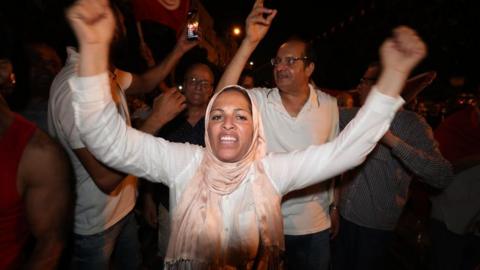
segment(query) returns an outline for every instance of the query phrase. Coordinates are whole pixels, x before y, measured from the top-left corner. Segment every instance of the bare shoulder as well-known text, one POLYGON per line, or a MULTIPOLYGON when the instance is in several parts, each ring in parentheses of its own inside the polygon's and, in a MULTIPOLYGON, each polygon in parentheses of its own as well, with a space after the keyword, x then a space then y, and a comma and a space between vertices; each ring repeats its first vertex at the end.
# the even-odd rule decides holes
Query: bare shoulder
POLYGON ((70 174, 70 165, 67 156, 61 146, 51 138, 44 132, 39 129, 37 129, 27 145, 21 158, 18 171, 21 183, 20 191, 23 191, 23 187, 30 185, 44 184, 57 182, 60 179, 65 179, 70 174))
POLYGON ((48 135, 40 129, 37 129, 32 137, 29 142, 21 159, 38 159, 37 162, 41 162, 40 157, 46 161, 52 161, 56 159, 60 159, 67 158, 61 146, 48 135))

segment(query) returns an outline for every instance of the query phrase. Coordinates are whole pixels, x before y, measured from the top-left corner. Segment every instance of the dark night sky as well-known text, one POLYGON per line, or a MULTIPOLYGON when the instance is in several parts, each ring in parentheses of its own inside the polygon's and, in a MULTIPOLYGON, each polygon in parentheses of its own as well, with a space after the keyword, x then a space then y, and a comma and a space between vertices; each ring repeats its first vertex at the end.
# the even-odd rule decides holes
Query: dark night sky
MULTIPOLYGON (((279 12, 269 32, 252 56, 256 73, 259 77, 268 79, 271 75, 271 68, 267 61, 275 55, 276 50, 283 40, 294 34, 313 39, 319 58, 314 76, 315 81, 321 86, 338 89, 348 89, 355 86, 369 62, 376 59, 379 46, 395 25, 404 24, 411 26, 417 30, 429 46, 429 55, 414 73, 419 73, 428 70, 437 70, 439 77, 426 92, 440 99, 447 95, 444 89, 447 81, 450 76, 464 74, 467 78, 467 87, 471 87, 480 81, 480 72, 477 66, 480 61, 480 33, 478 29, 480 22, 479 9, 474 6, 474 0, 389 0, 385 1, 373 0, 338 0, 329 2, 316 0, 272 0, 279 12)), ((42 10, 25 8, 25 4, 33 0, 19 0, 17 1, 2 1, 0 8, 1 20, 8 21, 17 20, 21 23, 25 17, 34 25, 42 25, 49 37, 57 42, 65 38, 64 32, 67 27, 63 19, 63 9, 71 0, 40 0, 49 8, 42 10)), ((230 30, 233 24, 242 26, 254 2, 253 0, 201 0, 214 19, 217 33, 222 34, 230 30)), ((39 31, 25 31, 20 34, 30 37, 43 34, 39 31)), ((17 49, 16 44, 5 44, 5 38, 1 46, 17 49)), ((32 29, 25 26, 17 26, 18 29, 32 29)))
MULTIPOLYGON (((478 49, 480 47, 478 26, 480 26, 479 8, 474 8, 474 1, 462 0, 426 0, 422 1, 412 0, 401 0, 380 1, 366 0, 362 1, 340 0, 330 2, 310 0, 273 0, 279 12, 269 32, 252 57, 256 63, 256 71, 260 74, 271 74, 271 68, 266 64, 283 40, 294 34, 313 39, 320 60, 316 68, 315 79, 318 84, 332 88, 347 89, 354 86, 370 61, 375 60, 379 45, 396 25, 405 24, 415 28, 426 42, 429 48, 429 55, 417 69, 416 73, 432 69, 438 72, 440 81, 445 80, 451 75, 466 74, 468 84, 473 85, 479 81, 479 70, 476 66, 480 60, 478 49)), ((253 0, 243 1, 202 0, 202 2, 215 20, 217 32, 221 33, 229 30, 232 24, 243 24, 253 4, 253 0)))

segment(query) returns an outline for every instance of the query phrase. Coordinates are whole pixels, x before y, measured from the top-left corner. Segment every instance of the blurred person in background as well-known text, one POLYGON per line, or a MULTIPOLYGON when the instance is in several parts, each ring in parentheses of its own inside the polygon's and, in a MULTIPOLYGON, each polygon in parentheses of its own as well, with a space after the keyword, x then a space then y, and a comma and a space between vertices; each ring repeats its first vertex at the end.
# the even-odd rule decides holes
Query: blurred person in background
MULTIPOLYGON (((451 164, 442 156, 434 139, 432 130, 422 117, 411 111, 400 109, 396 114, 389 129, 363 164, 345 174, 340 185, 341 192, 339 205, 340 215, 340 223, 338 235, 334 243, 333 269, 337 270, 366 269, 387 269, 387 253, 394 238, 394 231, 408 197, 408 191, 413 176, 417 176, 419 180, 437 188, 446 187, 452 179, 452 171, 451 164)), ((360 106, 364 104, 366 98, 373 86, 371 82, 375 80, 382 70, 378 62, 368 67, 358 88, 360 100, 360 106)), ((358 108, 340 110, 340 128, 344 129, 357 112, 358 108)), ((407 103, 414 97, 408 92, 402 92, 407 103)))
POLYGON ((0 205, 0 269, 4 270, 25 269, 57 269, 62 253, 68 242, 68 237, 71 227, 71 218, 74 195, 70 164, 62 148, 34 124, 18 114, 11 111, 3 97, 12 93, 14 81, 8 59, 0 59, 0 205))
POLYGON ((480 139, 480 113, 478 96, 472 95, 462 102, 463 108, 447 117, 435 131, 435 137, 438 141, 441 152, 453 165, 455 175, 451 184, 443 191, 431 196, 432 207, 430 227, 431 239, 431 254, 430 269, 452 270, 457 269, 473 269, 480 266, 480 139))

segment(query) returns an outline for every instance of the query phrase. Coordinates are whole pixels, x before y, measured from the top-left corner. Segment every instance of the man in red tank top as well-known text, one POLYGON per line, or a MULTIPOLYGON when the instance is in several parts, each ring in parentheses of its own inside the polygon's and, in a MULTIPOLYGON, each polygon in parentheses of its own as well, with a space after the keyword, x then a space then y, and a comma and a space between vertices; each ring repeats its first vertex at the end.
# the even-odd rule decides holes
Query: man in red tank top
POLYGON ((11 112, 2 96, 0 94, 0 269, 4 270, 25 268, 32 269, 56 269, 66 238, 66 234, 71 228, 70 217, 73 212, 72 205, 73 196, 70 174, 70 165, 66 156, 60 147, 43 132, 32 123, 15 113, 11 112), (34 239, 34 245, 30 254, 26 254, 25 247, 31 235, 34 239))

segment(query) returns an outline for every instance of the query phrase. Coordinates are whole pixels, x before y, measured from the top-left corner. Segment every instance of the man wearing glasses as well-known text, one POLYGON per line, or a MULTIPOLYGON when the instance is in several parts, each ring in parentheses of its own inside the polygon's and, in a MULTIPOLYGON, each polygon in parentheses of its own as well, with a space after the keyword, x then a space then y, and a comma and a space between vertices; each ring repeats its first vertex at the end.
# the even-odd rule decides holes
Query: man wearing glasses
MULTIPOLYGON (((280 46, 275 57, 271 61, 276 88, 254 88, 250 90, 255 94, 262 117, 267 142, 268 152, 287 152, 305 148, 313 144, 318 145, 327 142, 335 137, 338 131, 338 109, 336 99, 322 92, 309 83, 315 67, 315 55, 311 44, 302 40, 294 38, 289 40, 280 46)), ((338 215, 334 202, 331 181, 323 183, 295 192, 286 196, 282 204, 282 212, 284 220, 286 259, 288 269, 329 269, 330 253, 330 234, 331 220, 330 215, 338 215)), ((246 36, 234 57, 225 71, 216 89, 220 89, 227 85, 236 83, 247 60, 267 31, 276 11, 263 8, 261 1, 257 1, 246 22, 246 36)))
POLYGON ((198 126, 198 137, 200 141, 195 144, 204 145, 203 138, 204 140, 204 125, 203 120, 208 103, 213 93, 214 74, 208 65, 200 63, 197 63, 190 66, 185 73, 183 85, 183 92, 185 96, 187 105, 185 120, 193 127, 198 126))

